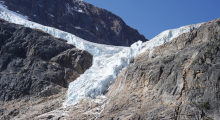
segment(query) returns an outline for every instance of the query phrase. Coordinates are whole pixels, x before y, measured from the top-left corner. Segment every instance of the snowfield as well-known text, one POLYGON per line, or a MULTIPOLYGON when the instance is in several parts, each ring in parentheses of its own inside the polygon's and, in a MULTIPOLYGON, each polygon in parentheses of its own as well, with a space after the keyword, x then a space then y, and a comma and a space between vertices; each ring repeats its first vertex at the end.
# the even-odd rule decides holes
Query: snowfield
POLYGON ((165 31, 155 37, 149 41, 142 43, 140 40, 129 47, 125 47, 106 45, 98 44, 86 41, 74 35, 54 28, 41 25, 27 20, 27 17, 18 14, 9 10, 4 6, 0 4, 0 18, 4 19, 10 22, 26 26, 27 27, 39 29, 56 37, 61 38, 67 40, 69 44, 74 44, 77 48, 88 51, 89 53, 93 55, 93 64, 90 69, 89 69, 76 80, 70 83, 68 91, 67 98, 64 105, 70 105, 78 103, 80 99, 86 98, 90 98, 94 99, 98 96, 103 95, 107 92, 110 85, 114 83, 117 77, 121 70, 125 68, 131 64, 130 61, 137 55, 147 50, 151 50, 151 56, 154 48, 163 44, 184 33, 189 32, 195 29, 201 25, 201 24, 190 25, 182 27, 175 29, 165 31))

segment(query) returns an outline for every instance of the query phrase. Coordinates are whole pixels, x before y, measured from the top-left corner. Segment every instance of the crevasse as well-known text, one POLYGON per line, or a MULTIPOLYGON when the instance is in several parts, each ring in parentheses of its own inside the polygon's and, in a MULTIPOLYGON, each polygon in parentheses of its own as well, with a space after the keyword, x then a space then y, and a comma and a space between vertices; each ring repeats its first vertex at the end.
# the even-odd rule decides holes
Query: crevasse
POLYGON ((137 55, 147 50, 152 50, 153 55, 153 48, 161 45, 184 33, 191 31, 196 28, 200 26, 201 24, 190 25, 182 27, 175 29, 168 30, 161 33, 149 41, 143 43, 139 41, 131 45, 131 47, 126 47, 106 45, 98 44, 86 41, 72 34, 50 27, 45 26, 29 21, 20 15, 16 14, 8 9, 2 5, 0 5, 0 18, 4 19, 10 22, 23 25, 27 27, 39 29, 52 35, 56 37, 61 38, 67 40, 69 44, 74 44, 77 48, 88 51, 89 53, 93 55, 93 63, 91 67, 87 71, 74 81, 70 83, 68 90, 67 97, 65 105, 70 105, 78 103, 82 99, 86 97, 95 98, 100 95, 104 95, 108 90, 109 86, 115 82, 115 80, 122 69, 130 65, 130 61, 137 55))

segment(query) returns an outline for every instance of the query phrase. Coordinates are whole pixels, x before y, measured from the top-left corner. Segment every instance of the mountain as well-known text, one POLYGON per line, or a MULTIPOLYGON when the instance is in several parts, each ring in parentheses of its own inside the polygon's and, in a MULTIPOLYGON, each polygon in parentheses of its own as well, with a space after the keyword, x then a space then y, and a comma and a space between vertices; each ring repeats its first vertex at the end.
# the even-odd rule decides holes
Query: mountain
MULTIPOLYGON (((143 51, 134 58, 134 63, 122 70, 115 82, 108 88, 108 92, 103 96, 97 96, 94 100, 86 96, 75 104, 64 106, 57 110, 48 112, 37 117, 39 119, 46 119, 50 118, 57 119, 72 119, 113 120, 123 119, 130 120, 152 120, 156 119, 189 120, 217 120, 220 118, 219 109, 220 101, 219 103, 220 59, 220 50, 219 46, 220 42, 220 18, 209 22, 197 25, 197 29, 191 27, 189 31, 181 34, 181 29, 185 28, 186 31, 188 26, 187 26, 172 30, 164 31, 153 39, 152 43, 157 44, 165 40, 169 40, 165 43, 150 49, 142 48, 146 51, 143 51), (176 33, 180 34, 174 38, 171 37, 176 33)), ((144 42, 141 46, 146 46, 144 42)))
POLYGON ((148 40, 144 36, 139 34, 138 31, 126 25, 124 21, 119 17, 108 11, 94 6, 88 3, 84 2, 80 0, 2 0, 3 4, 6 5, 8 9, 18 13, 24 16, 29 20, 43 25, 53 27, 73 34, 81 38, 92 42, 110 45, 123 46, 129 46, 138 40, 144 41, 148 40))
MULTIPOLYGON (((178 120, 217 120, 220 118, 219 109, 219 102, 220 60, 220 50, 219 46, 220 42, 220 18, 203 24, 198 28, 186 33, 182 34, 168 42, 151 50, 146 51, 136 57, 133 64, 122 71, 114 84, 109 88, 109 92, 105 95, 107 99, 103 102, 91 102, 91 100, 85 100, 80 104, 89 105, 91 106, 87 108, 82 105, 77 108, 77 112, 73 110, 70 115, 74 118, 93 119, 99 119, 106 120, 111 119, 115 120, 119 119, 134 120, 147 120, 162 119, 169 120, 167 119, 178 120), (83 108, 87 110, 86 112, 82 112, 83 108)), ((155 40, 162 39, 157 36, 155 40)))
POLYGON ((220 103, 219 98, 220 85, 219 87, 220 77, 220 50, 219 46, 220 42, 220 18, 203 24, 197 29, 181 35, 169 42, 154 49, 151 54, 150 51, 146 51, 136 57, 134 64, 123 71, 119 76, 118 80, 110 89, 106 96, 111 99, 99 116, 99 119, 127 119, 150 120, 158 119, 189 120, 216 120, 220 119, 219 107, 220 103), (115 89, 119 88, 121 83, 124 83, 119 92, 115 93, 115 89))
MULTIPOLYGON (((10 119, 19 120, 30 119, 37 120, 41 119, 68 120, 76 119, 109 120, 127 119, 148 120, 160 119, 189 120, 193 119, 204 120, 217 120, 220 118, 219 111, 219 84, 220 72, 219 68, 220 54, 219 42, 220 36, 220 19, 214 20, 209 22, 185 26, 176 29, 166 30, 149 41, 145 42, 140 41, 136 42, 129 47, 106 45, 89 42, 70 33, 51 27, 39 24, 29 20, 26 16, 10 11, 6 7, 1 5, 0 10, 1 24, 1 51, 0 58, 1 72, 0 87, 1 91, 0 110, 0 120, 10 119)), ((83 10, 74 8, 79 13, 83 10)))

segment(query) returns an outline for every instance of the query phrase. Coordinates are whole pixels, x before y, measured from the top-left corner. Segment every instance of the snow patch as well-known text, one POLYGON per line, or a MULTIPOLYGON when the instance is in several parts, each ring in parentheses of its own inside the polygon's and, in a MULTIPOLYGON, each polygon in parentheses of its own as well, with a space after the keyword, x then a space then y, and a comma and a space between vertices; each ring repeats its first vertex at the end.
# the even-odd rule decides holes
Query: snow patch
POLYGON ((47 12, 48 15, 52 17, 53 17, 55 16, 47 12))
POLYGON ((67 10, 66 13, 71 14, 73 15, 73 11, 80 12, 82 13, 84 11, 79 7, 75 7, 77 6, 72 7, 68 4, 70 3, 66 3, 65 5, 67 10))
POLYGON ((96 27, 96 31, 98 31, 99 30, 97 26, 96 27))
POLYGON ((77 29, 81 29, 83 28, 76 26, 78 27, 74 27, 77 29))
POLYGON ((43 6, 43 4, 42 6, 39 2, 38 4, 42 9, 43 6))
POLYGON ((151 49, 148 56, 150 59, 153 55, 154 51, 154 49, 151 49))

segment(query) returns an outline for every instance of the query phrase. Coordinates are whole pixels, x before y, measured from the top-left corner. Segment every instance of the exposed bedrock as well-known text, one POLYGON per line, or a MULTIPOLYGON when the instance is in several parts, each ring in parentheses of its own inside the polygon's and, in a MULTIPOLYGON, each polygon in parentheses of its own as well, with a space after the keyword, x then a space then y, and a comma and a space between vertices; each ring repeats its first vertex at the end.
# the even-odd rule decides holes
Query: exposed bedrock
POLYGON ((68 83, 74 80, 92 65, 92 55, 85 51, 80 50, 76 48, 72 45, 68 44, 64 40, 56 38, 48 34, 36 29, 33 29, 10 23, 0 19, 0 84, 0 101, 8 101, 13 100, 24 97, 36 95, 38 97, 43 97, 52 95, 56 94, 60 92, 62 88, 68 87, 68 83))
POLYGON ((102 119, 126 119, 149 120, 161 119, 190 120, 216 120, 220 118, 220 107, 219 109, 220 102, 219 100, 220 86, 220 24, 220 19, 211 21, 204 24, 196 30, 181 35, 170 42, 167 43, 154 49, 153 55, 149 58, 149 50, 136 57, 135 64, 127 68, 120 76, 117 81, 109 90, 107 96, 111 99, 108 104, 106 104, 105 108, 99 118, 102 119), (119 91, 115 94, 115 90, 120 87, 119 91))

